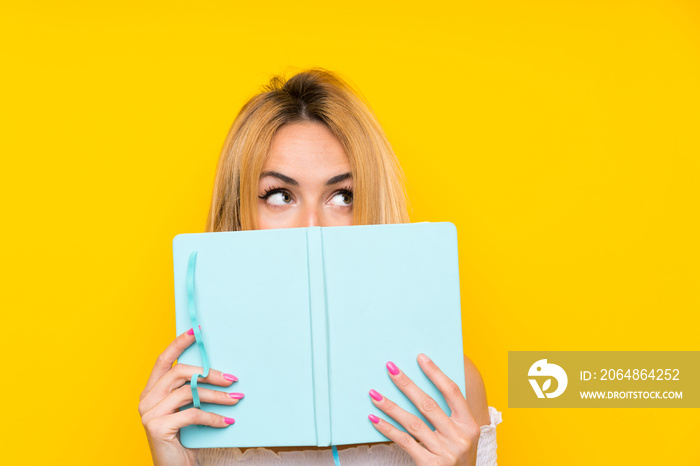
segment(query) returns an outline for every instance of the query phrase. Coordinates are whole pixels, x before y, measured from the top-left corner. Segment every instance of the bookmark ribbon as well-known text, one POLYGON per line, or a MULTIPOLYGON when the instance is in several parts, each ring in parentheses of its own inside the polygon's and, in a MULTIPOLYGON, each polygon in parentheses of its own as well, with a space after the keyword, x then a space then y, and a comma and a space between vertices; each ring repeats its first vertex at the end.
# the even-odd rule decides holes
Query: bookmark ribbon
POLYGON ((332 452, 335 466, 341 466, 337 449, 335 445, 332 445, 332 452))
POLYGON ((196 373, 192 375, 191 382, 190 381, 194 408, 200 409, 200 401, 197 388, 197 382, 199 377, 204 378, 208 376, 210 367, 207 355, 204 346, 196 314, 194 286, 195 270, 197 251, 190 253, 187 274, 187 286, 188 308, 189 316, 190 320, 202 361, 203 370, 203 374, 196 373))

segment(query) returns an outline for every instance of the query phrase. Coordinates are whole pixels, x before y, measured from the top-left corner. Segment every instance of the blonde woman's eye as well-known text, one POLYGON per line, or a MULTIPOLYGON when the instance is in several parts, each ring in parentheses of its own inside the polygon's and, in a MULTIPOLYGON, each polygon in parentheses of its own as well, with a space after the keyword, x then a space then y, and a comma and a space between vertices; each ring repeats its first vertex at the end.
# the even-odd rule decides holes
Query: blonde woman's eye
POLYGON ((258 198, 265 200, 268 203, 274 205, 289 205, 292 201, 292 197, 287 191, 279 189, 269 190, 258 198))
POLYGON ((331 204, 341 206, 348 206, 352 205, 353 195, 352 191, 346 190, 342 190, 334 195, 331 201, 331 204))

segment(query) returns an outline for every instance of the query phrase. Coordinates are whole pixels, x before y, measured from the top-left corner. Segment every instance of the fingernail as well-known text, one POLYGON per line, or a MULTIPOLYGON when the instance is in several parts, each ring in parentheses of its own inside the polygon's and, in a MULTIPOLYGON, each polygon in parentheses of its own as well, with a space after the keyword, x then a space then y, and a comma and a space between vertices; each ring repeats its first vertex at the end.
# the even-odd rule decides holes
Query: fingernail
MULTIPOLYGON (((193 328, 192 328, 187 331, 188 336, 189 335, 193 335, 194 333, 193 328)), ((201 325, 199 325, 198 328, 201 329, 201 325)))
POLYGON ((419 353, 418 359, 424 362, 427 362, 431 360, 425 354, 421 353, 420 355, 419 353))
POLYGON ((244 398, 244 394, 242 393, 229 393, 229 396, 232 398, 236 399, 240 399, 244 398))
POLYGON ((235 421, 235 419, 226 417, 224 417, 224 422, 230 425, 231 423, 232 425, 235 421))
POLYGON ((371 413, 368 417, 372 422, 376 424, 377 423, 379 422, 379 418, 372 414, 371 413))
POLYGON ((383 399, 382 395, 373 389, 372 388, 369 392, 370 396, 375 400, 377 401, 381 401, 383 399))
POLYGON ((393 375, 397 375, 399 372, 399 370, 393 362, 389 361, 386 365, 386 366, 391 374, 393 375))
POLYGON ((238 379, 236 376, 229 374, 226 373, 222 375, 226 380, 234 382, 238 381, 238 379))

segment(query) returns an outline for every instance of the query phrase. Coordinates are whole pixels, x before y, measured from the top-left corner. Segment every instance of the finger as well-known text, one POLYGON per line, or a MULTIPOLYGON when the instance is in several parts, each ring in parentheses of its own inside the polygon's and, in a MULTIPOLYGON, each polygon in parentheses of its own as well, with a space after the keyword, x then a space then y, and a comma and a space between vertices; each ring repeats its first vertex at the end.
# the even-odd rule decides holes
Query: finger
POLYGON ((465 397, 458 385, 443 373, 437 365, 426 355, 422 353, 418 355, 418 362, 421 369, 426 375, 441 392, 449 407, 452 413, 451 418, 464 422, 473 421, 473 416, 466 401, 465 397))
MULTIPOLYGON (((191 380, 193 373, 203 374, 203 369, 200 367, 183 364, 178 363, 169 370, 155 385, 146 396, 139 404, 139 410, 142 415, 154 406, 173 391, 184 385, 186 382, 191 380)), ((210 369, 208 376, 203 378, 199 378, 198 383, 210 384, 220 386, 228 386, 239 379, 231 374, 226 374, 218 370, 210 369)))
POLYGON ((141 395, 140 400, 142 400, 159 380, 168 372, 177 358, 179 358, 183 351, 193 343, 195 342, 194 332, 190 329, 176 337, 158 357, 147 382, 146 386, 141 395))
POLYGON ((221 428, 222 427, 227 427, 236 421, 232 418, 225 417, 214 413, 207 412, 196 408, 191 408, 165 416, 152 419, 145 424, 145 428, 149 432, 151 437, 160 439, 169 440, 176 438, 181 428, 186 426, 195 424, 221 428))
POLYGON ((387 363, 387 367, 390 377, 394 383, 409 399, 418 409, 423 415, 437 430, 446 435, 457 436, 457 430, 453 423, 447 415, 431 397, 424 392, 404 373, 391 361, 387 363))
POLYGON ((419 417, 407 412, 392 401, 383 396, 375 390, 370 390, 370 396, 374 405, 400 424, 402 425, 411 436, 417 439, 429 450, 433 452, 439 452, 440 442, 436 435, 419 417))
POLYGON ((430 452, 425 448, 419 445, 412 436, 398 429, 390 423, 370 413, 369 418, 375 428, 386 437, 395 443, 412 457, 417 464, 426 464, 428 461, 438 459, 438 457, 430 452))
MULTIPOLYGON (((146 422, 152 418, 161 417, 176 412, 178 408, 185 406, 193 401, 191 386, 186 384, 174 391, 159 402, 149 410, 142 416, 142 422, 146 422)), ((212 403, 226 405, 235 405, 244 397, 244 393, 230 393, 222 391, 198 387, 198 392, 201 402, 212 403)))

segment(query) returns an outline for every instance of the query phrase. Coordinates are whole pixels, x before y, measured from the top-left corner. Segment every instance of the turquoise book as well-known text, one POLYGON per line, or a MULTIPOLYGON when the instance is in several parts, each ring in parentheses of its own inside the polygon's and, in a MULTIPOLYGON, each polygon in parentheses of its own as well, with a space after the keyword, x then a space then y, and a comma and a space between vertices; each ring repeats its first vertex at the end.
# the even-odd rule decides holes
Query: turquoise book
MULTIPOLYGON (((465 392, 457 230, 450 222, 424 222, 420 223, 295 228, 245 231, 179 234, 173 238, 174 285, 177 335, 193 327, 190 310, 195 311, 201 339, 185 350, 177 362, 202 367, 206 356, 211 368, 236 375, 239 381, 226 388, 197 382, 190 389, 206 388, 246 394, 244 398, 232 406, 201 402, 200 409, 236 419, 235 423, 225 428, 191 425, 180 430, 180 442, 187 448, 321 446, 382 442, 389 440, 375 429, 367 415, 374 414, 406 430, 372 404, 368 391, 373 388, 432 426, 391 380, 385 365, 391 360, 450 416, 451 412, 439 390, 421 370, 416 359, 419 353, 425 353, 465 392)), ((193 409, 193 403, 180 409, 193 409)))

